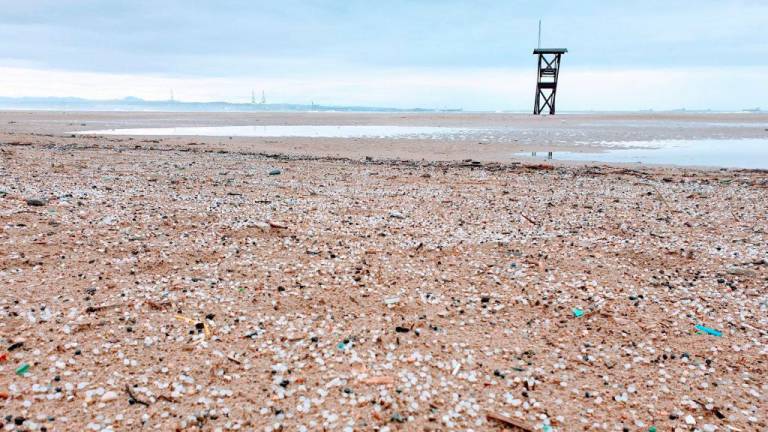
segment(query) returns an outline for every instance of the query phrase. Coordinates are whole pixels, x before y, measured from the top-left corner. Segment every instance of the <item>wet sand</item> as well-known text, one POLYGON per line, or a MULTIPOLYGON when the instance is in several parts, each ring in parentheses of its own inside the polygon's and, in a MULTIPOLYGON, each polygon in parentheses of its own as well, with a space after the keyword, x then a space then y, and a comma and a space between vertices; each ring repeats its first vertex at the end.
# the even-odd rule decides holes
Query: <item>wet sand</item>
POLYGON ((47 135, 51 144, 134 146, 202 146, 206 148, 245 152, 361 158, 368 156, 378 158, 441 161, 459 161, 469 159, 491 162, 507 162, 526 159, 514 155, 521 152, 563 151, 592 152, 604 150, 600 142, 614 142, 671 139, 713 139, 768 138, 768 114, 654 114, 566 115, 551 117, 538 117, 520 114, 472 114, 454 113, 446 114, 414 113, 379 114, 349 113, 114 113, 2 112, 0 116, 0 124, 4 124, 0 137, 0 141, 40 140, 47 135), (314 138, 174 137, 103 137, 71 136, 71 132, 123 128, 222 126, 235 126, 240 125, 378 125, 483 128, 510 128, 505 137, 509 142, 479 139, 463 140, 419 140, 314 138))
MULTIPOLYGON (((762 171, 569 165, 510 161, 506 151, 465 149, 459 143, 437 156, 420 143, 290 140, 196 140, 171 138, 71 137, 70 131, 94 128, 234 124, 238 121, 326 122, 331 115, 249 115, 2 113, 0 137, 0 422, 7 428, 41 430, 217 430, 503 430, 505 418, 529 430, 765 430, 768 426, 768 289, 768 173, 762 171)), ((529 118, 436 116, 429 122, 539 122, 529 118)), ((423 117, 384 116, 374 122, 419 124, 423 117)), ((723 116, 722 122, 746 123, 751 116, 723 116)), ((761 126, 736 128, 745 135, 758 134, 761 126)), ((715 134, 710 126, 684 133, 715 134)), ((362 117, 337 115, 352 123, 362 117)))

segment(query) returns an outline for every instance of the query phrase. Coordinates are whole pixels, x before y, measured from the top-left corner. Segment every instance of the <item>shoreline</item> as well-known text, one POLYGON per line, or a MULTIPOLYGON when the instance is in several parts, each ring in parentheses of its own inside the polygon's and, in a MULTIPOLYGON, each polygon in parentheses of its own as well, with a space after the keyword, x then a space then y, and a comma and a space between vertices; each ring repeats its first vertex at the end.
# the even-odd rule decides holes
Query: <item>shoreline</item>
MULTIPOLYGON (((651 140, 748 139, 768 139, 768 114, 689 114, 575 115, 551 117, 536 117, 528 115, 451 113, 437 115, 426 113, 408 114, 280 113, 189 113, 0 112, 0 142, 39 143, 87 146, 107 144, 116 148, 168 147, 183 148, 201 148, 232 151, 339 157, 389 159, 459 161, 470 159, 486 162, 533 162, 519 153, 552 152, 596 153, 611 150, 603 142, 626 142, 651 140), (350 138, 248 137, 73 135, 88 130, 122 128, 259 125, 353 125, 432 126, 477 128, 504 128, 501 137, 487 139, 474 136, 454 140, 434 139, 350 138)), ((595 162, 546 161, 560 165, 589 165, 595 162)))

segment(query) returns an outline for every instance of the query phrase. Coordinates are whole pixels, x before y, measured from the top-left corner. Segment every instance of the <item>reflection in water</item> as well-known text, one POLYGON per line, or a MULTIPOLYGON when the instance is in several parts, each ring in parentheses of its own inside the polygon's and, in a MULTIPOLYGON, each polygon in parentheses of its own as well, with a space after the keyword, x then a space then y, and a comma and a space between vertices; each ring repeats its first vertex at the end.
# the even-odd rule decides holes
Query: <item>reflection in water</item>
MULTIPOLYGON (((548 152, 546 159, 616 163, 636 163, 665 165, 725 167, 755 169, 768 169, 768 140, 762 139, 738 139, 736 140, 674 140, 641 142, 637 143, 640 148, 619 149, 611 148, 599 153, 561 152, 548 152)), ((532 152, 530 157, 544 159, 544 155, 538 156, 536 152, 532 152)), ((527 152, 515 153, 515 157, 528 156, 527 152)), ((626 145, 632 145, 635 143, 622 143, 626 145)))
MULTIPOLYGON (((549 151, 546 158, 548 160, 552 160, 553 158, 553 152, 549 151)), ((537 152, 531 152, 531 157, 536 158, 537 156, 537 152)))

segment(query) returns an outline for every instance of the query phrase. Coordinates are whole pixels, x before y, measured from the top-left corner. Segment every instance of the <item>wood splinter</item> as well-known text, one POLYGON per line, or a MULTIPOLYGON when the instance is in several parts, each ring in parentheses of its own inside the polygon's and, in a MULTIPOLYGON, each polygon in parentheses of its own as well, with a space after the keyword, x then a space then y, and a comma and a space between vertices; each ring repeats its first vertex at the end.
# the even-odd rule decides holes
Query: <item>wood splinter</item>
POLYGON ((488 411, 486 411, 486 415, 487 419, 492 420, 511 426, 526 432, 533 432, 533 428, 530 426, 522 422, 501 414, 488 411))
POLYGON ((128 394, 129 398, 129 402, 139 404, 144 406, 149 407, 149 403, 146 402, 138 399, 134 394, 128 384, 126 384, 125 387, 126 393, 128 394))

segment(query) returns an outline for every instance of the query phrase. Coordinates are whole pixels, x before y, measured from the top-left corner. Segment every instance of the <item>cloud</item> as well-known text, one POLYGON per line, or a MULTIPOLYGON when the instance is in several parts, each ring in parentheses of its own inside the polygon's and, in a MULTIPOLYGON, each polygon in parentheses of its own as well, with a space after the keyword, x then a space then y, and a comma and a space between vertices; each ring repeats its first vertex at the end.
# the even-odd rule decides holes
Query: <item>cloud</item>
POLYGON ((728 107, 758 105, 765 97, 763 78, 749 84, 757 88, 743 95, 726 90, 744 85, 729 72, 752 74, 768 66, 764 27, 768 4, 760 0, 648 0, 641 2, 497 0, 438 0, 373 2, 361 0, 283 0, 279 2, 236 0, 192 2, 185 0, 38 0, 6 3, 0 11, 0 67, 29 69, 34 77, 46 71, 61 81, 40 80, 42 87, 9 83, 2 93, 27 91, 86 96, 111 95, 119 91, 152 98, 164 98, 172 86, 181 97, 208 99, 246 99, 251 87, 264 88, 284 101, 324 100, 342 103, 362 102, 400 106, 459 106, 490 109, 526 108, 533 64, 531 49, 535 44, 537 19, 544 20, 544 44, 568 47, 560 107, 663 108, 685 106, 728 107), (643 94, 627 95, 623 83, 644 85, 643 94), (80 85, 86 75, 96 84, 80 85), (448 76, 453 82, 438 86, 448 76))

